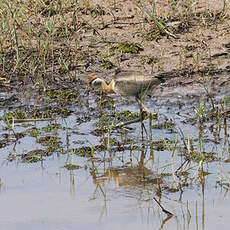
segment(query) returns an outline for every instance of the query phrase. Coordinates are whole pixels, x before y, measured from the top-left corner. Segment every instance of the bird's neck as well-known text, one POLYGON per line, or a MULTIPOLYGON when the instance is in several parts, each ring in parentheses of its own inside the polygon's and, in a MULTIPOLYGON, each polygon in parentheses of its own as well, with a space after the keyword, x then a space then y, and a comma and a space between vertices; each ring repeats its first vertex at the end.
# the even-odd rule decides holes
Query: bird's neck
POLYGON ((101 86, 102 92, 109 93, 115 92, 114 91, 114 82, 115 84, 114 79, 112 79, 108 85, 105 81, 102 81, 101 86))

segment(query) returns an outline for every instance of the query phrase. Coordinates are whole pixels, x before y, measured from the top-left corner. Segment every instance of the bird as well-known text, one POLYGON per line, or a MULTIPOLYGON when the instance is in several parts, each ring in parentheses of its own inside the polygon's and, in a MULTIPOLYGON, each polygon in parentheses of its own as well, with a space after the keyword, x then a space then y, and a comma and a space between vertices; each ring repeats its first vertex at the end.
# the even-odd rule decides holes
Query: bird
POLYGON ((158 77, 156 76, 143 74, 139 72, 129 71, 121 72, 116 74, 108 84, 107 84, 105 80, 101 78, 96 74, 92 74, 88 76, 88 80, 89 86, 95 90, 99 90, 101 94, 106 94, 115 93, 122 96, 134 96, 140 109, 140 115, 137 119, 130 121, 126 122, 122 122, 114 126, 114 128, 118 128, 137 122, 141 121, 142 125, 143 125, 142 121, 148 118, 150 114, 149 108, 146 108, 142 101, 145 96, 152 90, 165 81, 164 77, 158 77))

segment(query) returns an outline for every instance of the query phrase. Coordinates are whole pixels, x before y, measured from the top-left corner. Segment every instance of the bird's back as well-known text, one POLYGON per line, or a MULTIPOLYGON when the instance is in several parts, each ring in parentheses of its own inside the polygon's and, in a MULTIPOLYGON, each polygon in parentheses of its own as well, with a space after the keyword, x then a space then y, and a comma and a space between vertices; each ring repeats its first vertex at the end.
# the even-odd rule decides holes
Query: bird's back
POLYGON ((140 73, 136 72, 123 72, 118 74, 117 74, 115 78, 115 92, 122 95, 127 96, 132 96, 139 97, 143 95, 148 91, 152 90, 162 82, 159 78, 149 75, 144 75, 140 73))

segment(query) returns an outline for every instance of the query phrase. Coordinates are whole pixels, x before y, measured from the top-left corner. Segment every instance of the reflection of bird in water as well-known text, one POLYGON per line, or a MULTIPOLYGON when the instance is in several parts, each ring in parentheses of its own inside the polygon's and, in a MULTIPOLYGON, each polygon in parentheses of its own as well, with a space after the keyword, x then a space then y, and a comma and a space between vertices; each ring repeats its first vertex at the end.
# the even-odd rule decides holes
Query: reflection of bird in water
POLYGON ((152 75, 144 75, 140 73, 136 72, 130 72, 126 71, 128 72, 123 72, 119 73, 111 80, 109 84, 107 84, 104 80, 100 78, 95 74, 89 76, 88 79, 90 86, 94 89, 98 89, 103 93, 112 93, 114 92, 121 95, 122 96, 134 96, 139 106, 140 110, 144 112, 144 118, 145 118, 149 115, 149 111, 144 105, 142 101, 147 92, 152 90, 158 86, 161 83, 166 82, 163 78, 151 76, 152 75))
POLYGON ((95 178, 95 184, 100 183, 104 183, 105 181, 109 182, 113 179, 117 186, 126 186, 137 187, 142 186, 148 184, 162 184, 163 180, 159 177, 155 176, 151 170, 143 166, 142 167, 138 166, 133 166, 135 167, 112 167, 107 169, 105 174, 95 178))

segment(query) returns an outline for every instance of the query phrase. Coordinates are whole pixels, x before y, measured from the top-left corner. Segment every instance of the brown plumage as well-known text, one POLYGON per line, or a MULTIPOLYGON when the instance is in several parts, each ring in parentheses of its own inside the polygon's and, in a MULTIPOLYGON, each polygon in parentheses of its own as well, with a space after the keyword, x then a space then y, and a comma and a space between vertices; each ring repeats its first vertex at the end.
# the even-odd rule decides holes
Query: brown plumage
POLYGON ((96 74, 92 75, 91 74, 88 78, 89 83, 92 88, 100 90, 103 93, 112 93, 114 92, 123 96, 134 96, 139 105, 140 108, 148 114, 149 112, 142 102, 143 97, 147 94, 147 92, 152 90, 157 87, 160 83, 164 82, 164 79, 155 77, 150 75, 144 75, 140 73, 136 72, 122 72, 118 74, 111 80, 109 84, 107 84, 104 79, 99 78, 96 74))

